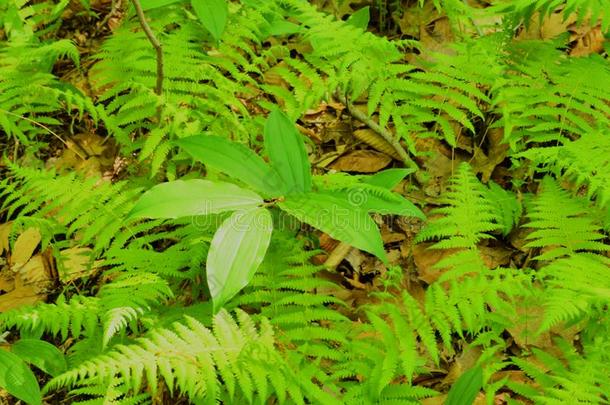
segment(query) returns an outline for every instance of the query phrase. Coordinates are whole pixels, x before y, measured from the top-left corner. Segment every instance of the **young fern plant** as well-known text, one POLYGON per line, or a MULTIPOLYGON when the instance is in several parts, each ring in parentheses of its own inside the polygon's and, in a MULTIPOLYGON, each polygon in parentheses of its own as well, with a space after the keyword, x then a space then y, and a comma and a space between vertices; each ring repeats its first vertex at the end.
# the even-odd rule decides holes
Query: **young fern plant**
POLYGON ((368 212, 377 212, 423 217, 423 213, 410 202, 397 194, 389 193, 382 187, 371 185, 355 189, 367 198, 366 205, 359 206, 350 202, 348 193, 330 193, 324 190, 314 190, 305 145, 292 121, 282 112, 275 110, 268 117, 264 131, 265 145, 270 164, 247 148, 218 136, 195 136, 181 139, 176 143, 198 160, 210 167, 222 172, 252 188, 257 192, 227 182, 198 179, 172 181, 155 186, 143 195, 129 214, 129 218, 173 218, 233 212, 220 226, 214 236, 207 257, 207 280, 215 311, 248 284, 264 257, 270 241, 273 227, 272 215, 267 207, 276 207, 346 243, 376 256, 383 261, 387 261, 380 233, 368 212))

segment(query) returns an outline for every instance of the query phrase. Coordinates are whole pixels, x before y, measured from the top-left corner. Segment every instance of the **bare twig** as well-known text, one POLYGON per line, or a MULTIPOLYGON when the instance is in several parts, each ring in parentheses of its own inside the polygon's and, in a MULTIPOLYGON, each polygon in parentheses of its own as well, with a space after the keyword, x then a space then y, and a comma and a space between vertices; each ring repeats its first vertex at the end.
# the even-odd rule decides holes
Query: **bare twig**
POLYGON ((417 169, 417 165, 409 156, 395 136, 388 131, 355 107, 346 97, 345 99, 345 103, 350 114, 355 118, 365 124, 371 129, 382 137, 394 148, 407 167, 417 169))
POLYGON ((4 109, 0 108, 0 112, 17 117, 38 126, 49 133, 56 138, 66 146, 66 148, 71 150, 79 157, 83 160, 87 159, 80 153, 71 145, 66 141, 59 135, 43 124, 36 121, 27 117, 20 115, 4 109))
MULTIPOLYGON (((162 96, 164 75, 163 68, 164 63, 163 60, 163 53, 161 44, 154 34, 147 22, 141 4, 139 0, 131 0, 135 8, 140 24, 144 31, 149 41, 155 50, 156 52, 156 83, 155 92, 158 96, 162 96)), ((157 112, 159 123, 161 116, 161 106, 157 106, 157 112)))

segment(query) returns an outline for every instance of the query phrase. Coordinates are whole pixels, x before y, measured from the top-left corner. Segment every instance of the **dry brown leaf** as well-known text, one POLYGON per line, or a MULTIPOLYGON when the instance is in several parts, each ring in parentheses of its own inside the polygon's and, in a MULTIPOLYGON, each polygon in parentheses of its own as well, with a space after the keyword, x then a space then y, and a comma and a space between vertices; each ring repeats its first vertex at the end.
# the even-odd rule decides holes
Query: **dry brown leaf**
POLYGON ((439 261, 460 251, 462 249, 427 249, 434 243, 422 243, 412 246, 412 252, 413 257, 418 273, 418 278, 429 284, 430 284, 437 280, 446 270, 434 268, 434 267, 439 261))
POLYGON ((42 301, 46 300, 46 294, 42 293, 35 285, 26 285, 0 296, 0 313, 12 309, 42 301))
POLYGON ((501 266, 505 266, 510 263, 510 259, 514 252, 501 246, 487 247, 489 246, 480 246, 478 249, 481 257, 483 261, 488 268, 493 269, 501 266))
POLYGON ((383 137, 374 131, 368 128, 354 131, 353 133, 356 138, 370 146, 376 150, 384 153, 392 157, 397 160, 402 160, 392 145, 386 141, 383 137))
POLYGON ((12 222, 6 222, 8 223, 0 224, 0 255, 4 253, 6 251, 8 252, 10 248, 9 238, 12 227, 12 222))
POLYGON ((18 270, 15 280, 15 291, 25 286, 32 285, 42 291, 52 284, 51 272, 49 271, 48 264, 42 254, 37 254, 30 259, 27 263, 18 270))
POLYGON ((358 150, 349 153, 336 160, 330 167, 335 170, 349 172, 372 173, 378 172, 387 166, 391 162, 392 158, 385 154, 367 150, 358 150))
POLYGON ((15 270, 24 265, 32 256, 41 240, 41 236, 40 231, 36 228, 32 227, 27 229, 22 233, 20 234, 15 243, 11 252, 11 267, 15 270))
POLYGON ((502 128, 493 128, 488 131, 487 136, 489 146, 487 155, 486 156, 480 148, 475 148, 472 164, 473 167, 477 173, 481 173, 483 182, 488 182, 493 172, 498 165, 503 162, 507 155, 510 146, 506 143, 503 143, 504 132, 502 128))
POLYGON ((570 50, 570 55, 575 57, 586 56, 595 53, 601 53, 604 49, 604 44, 606 39, 602 31, 600 25, 591 29, 584 29, 581 27, 572 30, 571 42, 575 42, 575 46, 570 50))
POLYGON ((91 248, 72 247, 61 251, 61 258, 57 265, 59 270, 60 281, 65 284, 86 276, 91 274, 94 270, 94 268, 91 264, 91 248))
POLYGON ((552 39, 566 32, 567 32, 569 26, 574 23, 577 17, 574 13, 566 20, 564 22, 564 14, 561 12, 555 12, 547 16, 540 22, 540 13, 534 13, 531 18, 527 27, 522 30, 516 38, 519 40, 545 40, 552 39))

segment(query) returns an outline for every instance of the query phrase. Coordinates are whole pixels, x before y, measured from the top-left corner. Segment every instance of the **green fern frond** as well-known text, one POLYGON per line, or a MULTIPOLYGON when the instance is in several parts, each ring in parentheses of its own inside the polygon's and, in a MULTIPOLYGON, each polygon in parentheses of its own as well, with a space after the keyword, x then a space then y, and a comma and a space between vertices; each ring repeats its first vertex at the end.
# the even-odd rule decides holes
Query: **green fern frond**
POLYGON ((533 359, 512 358, 512 362, 527 374, 530 378, 536 382, 535 386, 512 382, 507 383, 508 387, 536 403, 547 404, 561 404, 567 402, 577 404, 602 404, 607 403, 607 395, 610 390, 610 384, 607 377, 610 371, 608 367, 608 356, 602 347, 587 347, 584 354, 576 353, 570 343, 563 341, 556 342, 562 351, 562 358, 558 358, 546 352, 533 348, 533 359))
POLYGON ((433 239, 441 239, 431 247, 437 249, 460 248, 474 248, 481 240, 491 238, 490 232, 501 229, 502 217, 498 215, 498 209, 488 197, 488 190, 476 177, 468 164, 462 163, 457 172, 451 180, 449 189, 443 199, 445 207, 433 209, 430 215, 442 215, 442 217, 433 220, 416 236, 416 242, 421 242, 433 239))
POLYGON ((69 395, 74 399, 79 398, 70 403, 78 405, 138 405, 151 403, 150 394, 146 393, 138 394, 134 396, 130 395, 130 391, 124 382, 115 377, 109 381, 97 380, 89 380, 78 383, 78 388, 70 390, 69 395))
POLYGON ((610 269, 610 261, 607 257, 595 254, 577 253, 564 258, 557 259, 539 270, 538 276, 547 286, 544 293, 545 301, 545 310, 543 322, 540 326, 541 331, 547 330, 561 322, 574 322, 588 317, 595 318, 595 314, 607 307, 610 303, 610 280, 608 276, 610 269))
POLYGON ((541 0, 534 2, 526 0, 498 0, 491 11, 511 14, 520 19, 524 20, 527 25, 536 12, 540 14, 539 18, 541 19, 560 10, 562 11, 564 20, 566 20, 573 15, 576 15, 578 24, 582 24, 587 19, 592 27, 599 22, 601 22, 602 30, 607 31, 610 27, 610 13, 607 7, 607 3, 603 0, 541 0))
POLYGON ((60 335, 65 342, 69 334, 77 338, 83 334, 92 336, 99 323, 100 315, 102 311, 99 298, 93 297, 76 296, 66 302, 65 297, 60 295, 55 304, 40 303, 34 306, 26 306, 11 310, 0 314, 0 324, 5 328, 15 327, 21 330, 28 331, 35 335, 39 335, 47 331, 54 336, 60 335))
POLYGON ((525 226, 535 230, 526 237, 529 241, 525 247, 545 248, 545 251, 535 258, 539 260, 547 260, 574 254, 581 251, 606 251, 610 249, 610 245, 605 244, 602 240, 607 237, 601 232, 602 228, 589 213, 590 209, 586 200, 576 198, 571 196, 567 191, 562 189, 552 177, 545 177, 541 183, 540 190, 533 200, 527 215, 530 220, 525 226))
POLYGON ((77 237, 83 245, 92 244, 97 253, 106 248, 123 227, 122 219, 129 210, 140 190, 128 190, 124 183, 111 184, 107 182, 99 182, 97 178, 82 179, 75 173, 67 175, 57 175, 52 171, 42 171, 10 165, 13 177, 0 181, 0 196, 3 200, 2 208, 6 209, 8 218, 14 215, 18 218, 26 215, 39 218, 51 218, 64 227, 67 237, 77 237))
MULTIPOLYGON (((84 378, 97 378, 102 379, 120 376, 128 388, 137 392, 143 389, 145 380, 149 390, 154 394, 157 388, 157 379, 163 380, 170 390, 178 389, 194 401, 200 400, 214 401, 221 396, 221 390, 226 392, 229 398, 239 397, 250 404, 256 396, 263 401, 269 396, 269 384, 282 382, 285 387, 291 384, 298 384, 291 378, 282 359, 274 346, 275 340, 272 329, 267 320, 263 318, 259 327, 241 310, 236 313, 239 324, 224 310, 214 317, 214 330, 208 329, 191 317, 180 323, 175 323, 171 329, 154 330, 131 345, 117 345, 112 351, 84 363, 51 380, 46 386, 46 390, 73 385, 84 378)), ((282 385, 273 385, 275 390, 280 391, 282 385)))

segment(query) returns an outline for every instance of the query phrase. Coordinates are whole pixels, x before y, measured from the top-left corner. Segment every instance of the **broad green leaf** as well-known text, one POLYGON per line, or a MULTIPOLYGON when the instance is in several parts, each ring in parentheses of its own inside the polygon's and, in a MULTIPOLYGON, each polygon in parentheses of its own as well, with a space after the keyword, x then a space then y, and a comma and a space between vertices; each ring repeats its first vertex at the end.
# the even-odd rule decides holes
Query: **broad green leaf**
POLYGON ((39 385, 35 376, 26 363, 15 354, 0 349, 0 388, 4 389, 13 396, 31 405, 37 405, 42 404, 42 397, 39 385))
POLYGON ((323 231, 332 237, 347 243, 354 247, 372 254, 386 262, 387 260, 380 233, 375 223, 366 211, 356 208, 347 201, 330 195, 317 193, 306 193, 308 194, 293 195, 286 197, 285 201, 278 203, 279 207, 300 220, 313 226, 323 231))
POLYGON ((235 212, 221 224, 213 238, 209 250, 206 267, 207 271, 207 280, 212 299, 215 312, 219 310, 224 304, 248 284, 261 263, 268 248, 273 228, 273 221, 270 213, 265 207, 249 210, 235 212))
POLYGON ((365 7, 361 8, 349 17, 346 22, 357 28, 367 30, 370 18, 369 6, 365 7))
POLYGON ((191 0, 191 4, 202 25, 210 32, 216 41, 220 40, 226 26, 228 15, 228 5, 226 0, 191 0))
POLYGON ((144 11, 151 10, 157 8, 163 7, 169 5, 180 2, 184 2, 186 0, 141 0, 142 8, 144 11))
POLYGON ((245 146, 222 137, 216 136, 191 136, 175 142, 195 159, 204 163, 204 164, 243 182, 268 197, 276 197, 281 196, 282 180, 277 173, 270 165, 266 164, 262 158, 245 146))
POLYGON ((177 180, 156 185, 142 195, 129 214, 127 218, 150 218, 159 219, 211 214, 242 209, 254 208, 263 203, 262 198, 254 192, 239 187, 233 184, 224 182, 214 182, 207 180, 193 179, 191 180, 177 180))
POLYGON ((344 200, 353 208, 363 210, 370 213, 378 213, 388 215, 396 215, 416 217, 422 219, 426 218, 422 211, 404 197, 385 188, 373 186, 368 184, 357 184, 343 189, 326 191, 322 192, 344 200))
POLYGON ((391 169, 383 170, 371 176, 367 176, 363 181, 365 183, 384 188, 391 190, 395 188, 400 182, 405 177, 415 171, 414 169, 400 168, 393 168, 391 169))
POLYGON ((269 115, 264 128, 265 147, 271 163, 283 180, 286 188, 282 190, 285 194, 290 194, 308 192, 311 190, 311 169, 305 148, 304 142, 300 134, 292 121, 282 111, 276 110, 269 115))
POLYGON ((462 374, 452 386, 445 401, 445 405, 472 405, 483 384, 483 371, 481 366, 475 366, 462 374))
POLYGON ((11 351, 26 362, 34 365, 46 373, 54 377, 64 372, 67 368, 66 360, 62 352, 53 345, 45 341, 34 339, 22 339, 11 345, 11 351))

